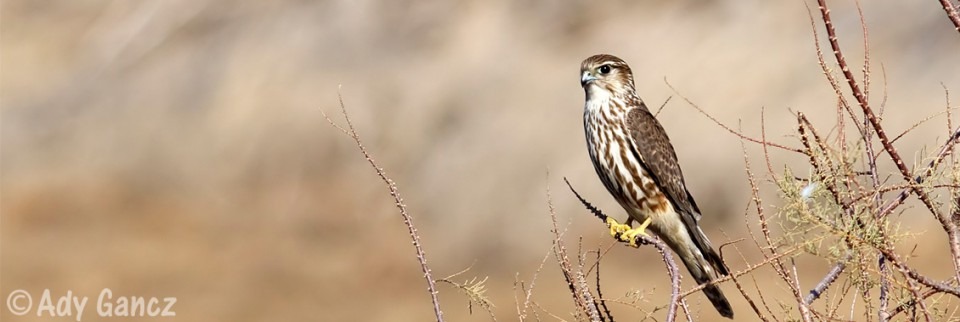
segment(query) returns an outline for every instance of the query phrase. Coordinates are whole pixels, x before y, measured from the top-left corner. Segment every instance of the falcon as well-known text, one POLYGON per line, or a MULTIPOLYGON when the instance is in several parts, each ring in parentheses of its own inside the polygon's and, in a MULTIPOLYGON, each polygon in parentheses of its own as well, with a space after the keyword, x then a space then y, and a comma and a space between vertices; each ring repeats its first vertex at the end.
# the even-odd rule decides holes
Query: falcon
MULTIPOLYGON (((581 85, 585 92, 584 125, 588 151, 596 172, 607 190, 628 213, 626 224, 619 224, 614 219, 610 221, 611 235, 634 243, 636 235, 646 235, 647 227, 668 245, 681 260, 699 285, 730 273, 698 224, 702 214, 687 188, 673 147, 663 127, 636 94, 632 71, 625 61, 612 55, 600 54, 588 58, 582 62, 580 71, 581 85), (634 229, 630 226, 635 221, 642 224, 634 229)), ((710 284, 702 290, 721 316, 732 318, 733 312, 728 301, 717 285, 710 284)))

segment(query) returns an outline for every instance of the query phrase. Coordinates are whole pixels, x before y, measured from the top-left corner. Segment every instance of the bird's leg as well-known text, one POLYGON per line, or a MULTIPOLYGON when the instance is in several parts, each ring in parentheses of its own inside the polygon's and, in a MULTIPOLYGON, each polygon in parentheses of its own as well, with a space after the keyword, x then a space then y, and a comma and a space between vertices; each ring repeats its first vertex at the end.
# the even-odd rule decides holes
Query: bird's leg
POLYGON ((610 235, 619 240, 630 243, 631 246, 637 247, 636 238, 637 235, 649 236, 645 231, 646 227, 650 224, 651 220, 649 217, 637 228, 632 228, 631 225, 634 219, 629 217, 625 224, 621 224, 611 217, 607 217, 606 221, 610 229, 610 235))

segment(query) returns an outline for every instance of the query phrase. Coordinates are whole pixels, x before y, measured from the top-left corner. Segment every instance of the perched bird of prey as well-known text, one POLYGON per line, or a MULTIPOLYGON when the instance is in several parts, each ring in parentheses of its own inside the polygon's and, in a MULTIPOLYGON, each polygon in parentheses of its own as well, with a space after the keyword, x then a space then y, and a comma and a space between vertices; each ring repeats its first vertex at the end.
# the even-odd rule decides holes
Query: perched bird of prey
MULTIPOLYGON (((636 94, 632 72, 626 61, 611 55, 602 54, 590 57, 582 62, 580 72, 582 86, 585 92, 584 123, 588 151, 595 169, 604 185, 628 214, 626 225, 611 221, 611 235, 632 240, 648 227, 678 255, 697 283, 701 284, 728 274, 728 270, 699 226, 701 212, 687 188, 673 147, 663 127, 636 94), (633 221, 642 223, 637 229, 630 229, 633 221)), ((703 292, 722 316, 732 319, 734 311, 717 285, 708 285, 703 292)))

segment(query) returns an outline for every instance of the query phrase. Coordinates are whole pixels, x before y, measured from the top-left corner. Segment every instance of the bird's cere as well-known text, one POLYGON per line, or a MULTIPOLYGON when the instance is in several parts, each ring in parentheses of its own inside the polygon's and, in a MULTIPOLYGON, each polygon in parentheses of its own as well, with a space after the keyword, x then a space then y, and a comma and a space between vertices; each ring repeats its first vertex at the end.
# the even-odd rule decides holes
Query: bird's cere
POLYGON ((587 84, 587 83, 595 80, 598 79, 594 76, 588 71, 584 71, 581 76, 581 85, 583 86, 587 84))

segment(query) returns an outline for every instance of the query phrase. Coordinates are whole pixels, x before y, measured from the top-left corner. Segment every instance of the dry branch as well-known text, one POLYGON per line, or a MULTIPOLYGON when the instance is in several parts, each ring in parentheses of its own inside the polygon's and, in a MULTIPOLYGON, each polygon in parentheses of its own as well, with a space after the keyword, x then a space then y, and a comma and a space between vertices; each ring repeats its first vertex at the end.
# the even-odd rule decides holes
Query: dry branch
POLYGON ((944 9, 948 17, 954 26, 956 31, 960 32, 960 15, 957 10, 955 6, 951 2, 951 0, 939 0, 943 9, 944 9))
POLYGON ((562 239, 563 235, 560 230, 557 222, 555 210, 553 206, 551 193, 548 186, 547 191, 548 208, 553 227, 552 231, 554 235, 553 245, 554 255, 560 267, 575 304, 578 309, 575 312, 578 316, 585 313, 589 320, 598 322, 602 320, 598 304, 591 293, 586 277, 582 269, 574 269, 571 263, 562 239))
MULTIPOLYGON (((677 265, 668 251, 668 246, 658 238, 653 238, 641 235, 636 235, 635 245, 653 245, 661 255, 666 267, 671 280, 671 297, 665 321, 670 322, 675 321, 677 312, 677 307, 682 306, 686 314, 689 321, 692 321, 685 302, 680 295, 681 286, 680 283, 681 279, 679 270, 677 265)), ((581 203, 595 216, 605 223, 607 222, 607 215, 584 199, 572 186, 565 177, 564 180, 570 189, 581 203)), ((629 240, 624 242, 629 244, 629 240)))
POLYGON ((395 183, 376 162, 362 143, 360 137, 352 123, 347 112, 343 101, 342 94, 338 92, 338 98, 341 111, 347 124, 346 129, 338 125, 321 109, 321 113, 328 122, 330 124, 353 139, 360 152, 388 188, 391 196, 392 196, 403 220, 407 228, 416 252, 416 256, 427 284, 433 307, 434 313, 438 322, 443 322, 443 317, 436 291, 436 283, 432 275, 422 248, 419 235, 413 223, 413 218, 408 213, 405 205, 398 189, 395 183))
MULTIPOLYGON (((830 11, 826 4, 826 0, 818 0, 821 16, 827 31, 828 39, 837 62, 841 70, 847 81, 848 85, 859 104, 864 115, 871 125, 884 149, 888 154, 900 172, 905 181, 911 181, 913 177, 897 151, 893 146, 880 123, 869 104, 868 100, 855 79, 850 69, 847 65, 846 60, 841 50, 834 26, 830 15, 830 11)), ((933 204, 926 192, 919 188, 913 188, 912 190, 935 216, 940 217, 940 213, 933 204)))

